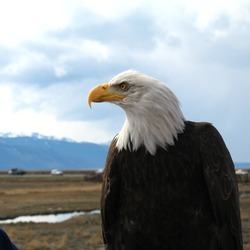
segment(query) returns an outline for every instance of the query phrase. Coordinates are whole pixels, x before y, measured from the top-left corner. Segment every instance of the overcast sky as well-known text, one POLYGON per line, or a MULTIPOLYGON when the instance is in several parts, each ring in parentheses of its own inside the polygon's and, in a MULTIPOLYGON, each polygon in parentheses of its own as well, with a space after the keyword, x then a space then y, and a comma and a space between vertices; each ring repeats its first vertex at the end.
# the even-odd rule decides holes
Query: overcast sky
POLYGON ((134 69, 150 75, 168 84, 180 100, 185 118, 189 120, 212 122, 221 133, 235 161, 250 161, 250 0, 214 0, 210 1, 194 0, 157 1, 137 0, 120 1, 116 0, 99 1, 95 0, 35 0, 9 0, 0 2, 0 133, 26 134, 37 133, 58 138, 68 138, 78 141, 86 141, 102 143, 109 142, 120 129, 124 121, 124 112, 119 108, 110 104, 94 104, 91 110, 87 104, 87 94, 95 85, 107 81, 120 72, 129 69, 134 69))

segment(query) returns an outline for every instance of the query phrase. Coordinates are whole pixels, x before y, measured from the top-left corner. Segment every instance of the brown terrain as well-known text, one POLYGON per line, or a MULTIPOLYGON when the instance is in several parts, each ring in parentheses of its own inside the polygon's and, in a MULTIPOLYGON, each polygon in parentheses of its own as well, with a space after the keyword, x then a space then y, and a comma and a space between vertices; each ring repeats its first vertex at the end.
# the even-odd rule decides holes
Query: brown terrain
MULTIPOLYGON (((74 211, 87 211, 94 210, 99 208, 99 199, 101 186, 100 182, 86 181, 81 173, 77 175, 70 175, 58 176, 40 175, 8 176, 0 175, 0 220, 8 218, 13 218, 22 215, 47 214, 74 211)), ((59 223, 30 223, 4 224, 0 225, 8 233, 11 238, 19 248, 21 250, 79 250, 77 249, 85 250, 100 249, 102 245, 100 218, 100 214, 88 214, 76 216, 69 220, 59 223)), ((241 182, 239 185, 242 223, 244 243, 244 250, 250 250, 250 182, 241 182)))

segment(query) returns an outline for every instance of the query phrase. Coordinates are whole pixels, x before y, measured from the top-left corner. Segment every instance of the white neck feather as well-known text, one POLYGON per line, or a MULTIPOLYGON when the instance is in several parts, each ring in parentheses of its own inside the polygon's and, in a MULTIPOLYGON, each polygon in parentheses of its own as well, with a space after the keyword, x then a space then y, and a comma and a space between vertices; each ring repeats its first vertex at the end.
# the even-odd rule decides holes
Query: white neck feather
POLYGON ((131 105, 121 105, 124 109, 126 113, 126 120, 120 132, 117 136, 117 145, 118 150, 126 149, 132 151, 136 151, 140 146, 144 145, 147 150, 151 155, 155 155, 158 146, 167 150, 168 145, 174 145, 174 139, 177 138, 178 133, 183 132, 185 126, 184 122, 184 118, 179 106, 179 102, 173 93, 164 85, 163 89, 154 96, 154 94, 150 93, 150 97, 142 98, 140 103, 131 105))

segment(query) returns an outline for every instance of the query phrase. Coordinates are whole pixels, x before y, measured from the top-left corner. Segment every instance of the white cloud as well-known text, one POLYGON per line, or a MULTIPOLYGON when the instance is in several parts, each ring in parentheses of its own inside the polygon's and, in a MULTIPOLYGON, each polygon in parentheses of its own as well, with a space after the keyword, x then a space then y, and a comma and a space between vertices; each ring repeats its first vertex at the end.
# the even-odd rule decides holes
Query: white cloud
POLYGON ((246 150, 249 146, 249 134, 248 125, 250 121, 246 110, 250 103, 248 82, 250 62, 249 30, 250 14, 250 5, 248 0, 210 1, 186 0, 169 1, 161 0, 153 2, 148 0, 118 1, 110 0, 103 2, 96 0, 78 0, 73 2, 68 0, 42 1, 25 0, 21 2, 12 0, 0 4, 0 114, 2 118, 0 125, 0 132, 27 133, 37 132, 45 135, 89 141, 104 142, 112 139, 122 125, 125 115, 119 108, 107 104, 95 105, 91 111, 87 105, 87 93, 94 85, 108 80, 120 71, 133 68, 153 76, 169 84, 181 101, 187 119, 211 121, 218 127, 237 160, 250 160, 246 150), (242 145, 243 150, 237 145, 242 145))
MULTIPOLYGON (((67 120, 57 119, 61 112, 66 112, 68 110, 64 108, 70 105, 71 100, 64 99, 69 93, 70 87, 65 86, 65 92, 60 98, 62 102, 52 106, 49 105, 59 101, 57 100, 49 99, 55 97, 50 88, 40 93, 39 89, 29 88, 22 89, 17 86, 9 83, 8 85, 0 86, 0 110, 1 118, 0 129, 1 133, 9 133, 30 135, 35 132, 45 135, 60 138, 70 138, 76 141, 95 141, 101 143, 110 141, 112 137, 112 130, 109 130, 110 121, 107 119, 97 123, 95 120, 84 121, 80 120, 67 120)), ((62 87, 58 90, 63 91, 62 87)), ((86 104, 82 106, 87 106, 87 101, 86 104)))
POLYGON ((16 44, 22 41, 29 39, 36 39, 40 37, 45 32, 49 29, 57 29, 62 27, 67 24, 70 20, 70 14, 72 14, 69 7, 68 1, 55 0, 51 1, 47 0, 38 1, 26 0, 19 1, 15 0, 11 0, 7 1, 1 1, 0 6, 0 44, 6 44, 16 46, 16 44))
POLYGON ((59 78, 67 75, 67 71, 65 67, 63 66, 55 66, 54 69, 56 77, 60 77, 59 78))
POLYGON ((102 17, 109 20, 113 20, 121 18, 128 13, 135 9, 139 7, 143 4, 143 0, 126 0, 128 1, 107 0, 103 5, 103 2, 99 0, 82 0, 82 6, 89 9, 93 12, 102 17))

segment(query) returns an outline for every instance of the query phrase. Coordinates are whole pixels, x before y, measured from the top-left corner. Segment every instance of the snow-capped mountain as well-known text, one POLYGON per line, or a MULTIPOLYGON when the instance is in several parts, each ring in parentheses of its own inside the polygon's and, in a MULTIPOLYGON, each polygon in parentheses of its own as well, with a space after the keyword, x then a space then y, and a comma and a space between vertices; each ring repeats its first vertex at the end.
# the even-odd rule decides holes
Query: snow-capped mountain
POLYGON ((109 145, 103 144, 97 144, 84 142, 80 143, 65 139, 60 140, 52 137, 48 137, 37 134, 33 134, 30 136, 19 136, 11 134, 0 134, 0 170, 8 170, 11 168, 21 168, 25 170, 49 170, 53 168, 58 168, 63 170, 91 169, 98 169, 104 167, 106 157, 109 145))

